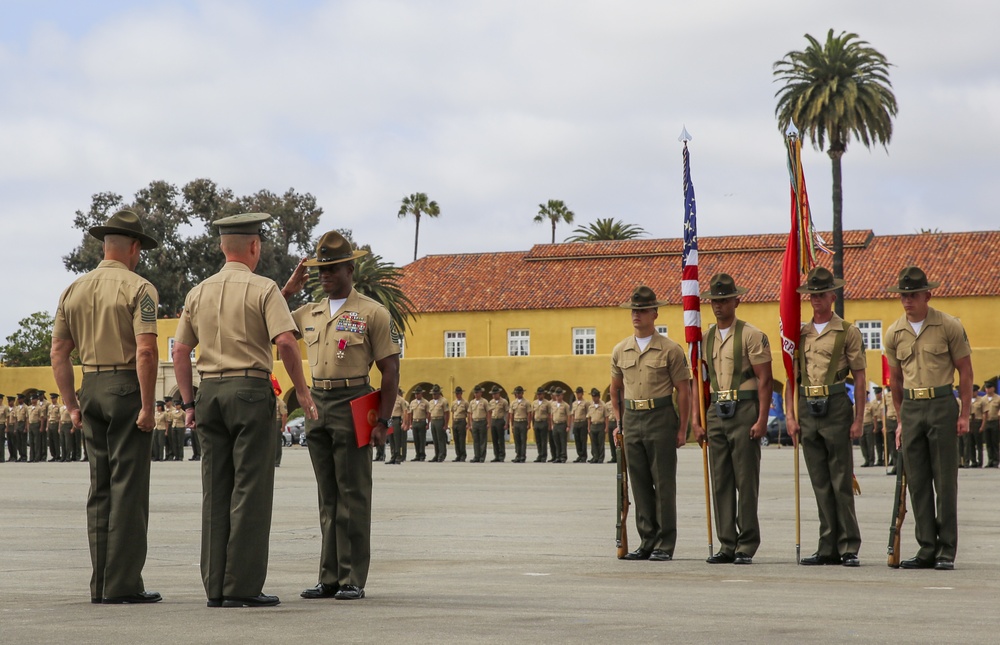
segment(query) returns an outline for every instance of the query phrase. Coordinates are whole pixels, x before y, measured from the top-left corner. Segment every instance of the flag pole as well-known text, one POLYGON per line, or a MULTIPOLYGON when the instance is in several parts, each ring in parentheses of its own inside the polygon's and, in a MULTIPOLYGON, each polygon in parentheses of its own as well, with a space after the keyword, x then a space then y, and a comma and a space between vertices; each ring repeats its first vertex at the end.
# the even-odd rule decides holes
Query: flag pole
MULTIPOLYGON (((703 463, 704 483, 706 510, 706 520, 708 543, 709 557, 714 556, 711 497, 710 474, 707 433, 701 444, 702 459, 703 463)), ((693 394, 697 396, 699 417, 698 422, 701 427, 705 429, 705 400, 700 365, 702 361, 698 360, 697 367, 693 366, 694 385, 693 394)))
MULTIPOLYGON (((801 558, 801 525, 800 502, 800 474, 799 441, 801 437, 801 426, 799 433, 793 438, 794 466, 794 492, 795 514, 795 544, 796 564, 800 564, 801 558)), ((793 366, 794 376, 792 387, 792 412, 797 424, 799 419, 799 389, 798 385, 799 379, 799 364, 798 355, 800 350, 796 348, 793 366)))

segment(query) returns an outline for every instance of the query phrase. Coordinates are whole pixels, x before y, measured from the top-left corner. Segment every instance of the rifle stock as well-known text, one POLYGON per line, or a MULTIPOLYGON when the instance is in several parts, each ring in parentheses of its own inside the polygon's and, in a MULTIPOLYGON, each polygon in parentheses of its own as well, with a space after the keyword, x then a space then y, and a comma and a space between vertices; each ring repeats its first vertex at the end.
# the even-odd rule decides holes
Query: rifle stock
POLYGON ((896 456, 897 477, 892 520, 891 521, 887 551, 888 555, 888 567, 899 568, 901 556, 900 540, 903 522, 906 515, 906 476, 901 451, 896 456))

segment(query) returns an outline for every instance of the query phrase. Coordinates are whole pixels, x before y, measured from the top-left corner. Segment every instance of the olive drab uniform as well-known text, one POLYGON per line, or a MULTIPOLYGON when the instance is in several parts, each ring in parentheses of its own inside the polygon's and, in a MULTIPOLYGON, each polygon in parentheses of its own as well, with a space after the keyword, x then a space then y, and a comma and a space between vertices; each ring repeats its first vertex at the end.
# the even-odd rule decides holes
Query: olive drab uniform
POLYGON ((494 456, 493 462, 503 462, 505 459, 505 447, 506 441, 505 432, 508 414, 510 405, 506 399, 501 396, 489 401, 488 405, 491 416, 490 426, 493 452, 494 456))
POLYGON ((587 408, 588 434, 589 433, 591 448, 591 457, 588 463, 603 463, 605 459, 605 439, 607 420, 607 411, 604 403, 600 401, 588 403, 587 408))
POLYGON ((891 401, 891 392, 886 388, 883 393, 882 397, 879 401, 881 408, 885 415, 883 431, 884 439, 888 455, 888 459, 887 466, 895 467, 896 461, 896 445, 895 438, 898 425, 896 410, 891 401))
MULTIPOLYGON (((2 394, 0 394, 0 464, 6 460, 5 455, 5 446, 11 446, 7 430, 8 426, 8 419, 10 410, 4 401, 2 394)), ((14 459, 14 453, 12 449, 10 452, 12 462, 14 459)))
POLYGON ((582 463, 586 461, 587 457, 587 441, 588 437, 587 426, 587 414, 588 402, 582 398, 578 398, 573 401, 571 405, 572 424, 574 441, 577 455, 574 463, 582 463))
POLYGON ((760 441, 750 438, 750 430, 758 418, 759 408, 758 381, 752 366, 770 363, 771 358, 769 342, 765 334, 755 327, 737 318, 724 334, 714 324, 710 326, 705 343, 705 351, 711 388, 711 404, 706 411, 708 447, 712 473, 716 527, 721 552, 730 557, 740 553, 753 558, 761 540, 757 511, 759 493, 760 441))
MULTIPOLYGON (((865 403, 863 423, 863 434, 861 440, 861 448, 863 460, 862 468, 875 465, 884 466, 883 446, 881 439, 881 403, 875 399, 865 403)), ((864 395, 860 390, 856 390, 855 397, 864 395)))
POLYGON ((372 364, 400 353, 400 335, 384 306, 352 289, 342 306, 333 313, 328 298, 299 308, 293 314, 300 335, 305 339, 313 385, 311 393, 318 410, 319 420, 306 422, 307 444, 319 491, 319 512, 322 540, 318 582, 333 586, 353 585, 363 589, 367 580, 370 564, 372 477, 371 446, 358 447, 354 429, 350 401, 373 391, 367 380, 372 364))
POLYGON ((431 461, 438 462, 443 462, 447 456, 447 418, 450 414, 449 403, 442 395, 435 398, 431 398, 428 402, 428 415, 430 420, 432 439, 434 446, 434 456, 431 461))
POLYGON ((176 333, 178 342, 191 347, 200 346, 196 366, 202 381, 195 397, 196 430, 202 450, 202 480, 203 484, 201 570, 205 591, 209 600, 260 596, 267 572, 273 494, 275 450, 274 429, 276 399, 270 377, 273 365, 272 341, 282 333, 296 330, 287 304, 273 280, 255 274, 242 262, 227 261, 219 272, 197 285, 188 293, 176 333))
POLYGON ((551 403, 542 396, 531 403, 532 407, 533 427, 537 451, 537 456, 534 462, 545 462, 548 456, 548 443, 549 433, 551 429, 551 403))
POLYGON ((469 412, 472 424, 473 445, 474 453, 472 463, 482 463, 485 461, 487 437, 487 425, 489 409, 487 400, 481 397, 476 397, 469 401, 469 412))
POLYGON ((60 405, 49 403, 47 406, 47 430, 50 458, 51 461, 66 461, 63 457, 63 440, 60 431, 59 419, 60 415, 60 405))
POLYGON ((921 561, 932 562, 939 559, 953 563, 957 548, 957 485, 958 475, 957 438, 958 404, 953 394, 955 362, 970 355, 971 348, 963 326, 958 319, 930 307, 918 334, 904 315, 890 326, 885 335, 886 355, 890 366, 901 368, 903 395, 900 408, 903 460, 914 519, 915 534, 919 549, 916 557, 921 561))
POLYGON ((164 451, 171 421, 169 412, 164 409, 162 410, 157 410, 154 415, 154 423, 152 457, 153 461, 164 461, 164 451))
MULTIPOLYGON (((846 392, 846 378, 853 371, 866 369, 863 340, 859 330, 834 313, 820 334, 812 321, 802 325, 800 339, 799 423, 801 428, 800 441, 817 504, 820 525, 817 553, 821 558, 839 562, 845 554, 857 555, 861 545, 861 536, 855 509, 853 484, 853 450, 850 429, 855 417, 854 407, 846 392)), ((863 390, 857 390, 854 396, 865 396, 863 390)))
POLYGON ((37 402, 33 400, 31 404, 27 407, 27 419, 29 450, 29 462, 35 462, 44 461, 44 436, 41 430, 41 409, 37 402))
POLYGON ((614 432, 617 428, 617 421, 611 401, 610 400, 604 403, 608 420, 607 430, 608 442, 610 450, 610 462, 613 464, 617 464, 617 447, 614 442, 613 435, 614 432))
POLYGON ((428 424, 429 404, 427 400, 421 397, 416 397, 410 401, 408 408, 410 416, 410 424, 412 432, 414 445, 414 457, 410 461, 425 461, 426 457, 426 436, 428 424))
POLYGON ((516 396, 510 403, 510 411, 511 433, 514 441, 515 451, 514 463, 524 463, 526 460, 526 452, 528 428, 532 411, 532 403, 523 397, 516 396))
POLYGON ((181 408, 181 403, 178 401, 172 409, 168 411, 171 423, 169 431, 172 459, 175 461, 183 461, 186 429, 185 424, 185 413, 181 408))
POLYGON ((407 441, 406 440, 406 434, 402 429, 403 418, 407 410, 407 404, 405 400, 401 395, 397 394, 394 404, 390 421, 392 429, 392 433, 389 437, 392 453, 390 458, 387 464, 400 464, 405 462, 407 441))
POLYGON ((552 461, 559 463, 567 463, 567 457, 568 422, 570 417, 570 403, 554 399, 550 402, 551 428, 551 435, 553 439, 553 450, 552 461))
POLYGON ((124 597, 144 592, 142 571, 146 558, 152 432, 136 432, 136 421, 142 407, 139 379, 136 370, 137 335, 157 333, 158 294, 153 285, 118 261, 104 259, 97 268, 74 281, 61 296, 55 318, 52 337, 71 341, 79 353, 83 374, 80 390, 80 406, 91 480, 87 505, 88 534, 93 571, 90 587, 92 599, 124 597))
POLYGON ((464 399, 456 399, 451 406, 451 414, 452 434, 456 455, 454 461, 463 462, 467 459, 466 443, 468 428, 469 402, 464 399))
POLYGON ((281 398, 276 396, 275 422, 276 434, 276 442, 275 467, 280 467, 281 463, 282 451, 284 444, 284 428, 283 419, 287 418, 288 411, 287 404, 281 398))
POLYGON ((981 440, 986 448, 988 459, 986 466, 995 468, 1000 466, 1000 398, 994 391, 993 395, 989 393, 980 398, 983 421, 983 430, 981 440))
POLYGON ((635 522, 641 541, 638 549, 648 552, 662 550, 672 557, 676 541, 676 489, 678 416, 673 404, 672 397, 676 384, 692 379, 684 351, 675 341, 654 332, 644 352, 640 349, 633 335, 617 344, 611 354, 611 379, 622 379, 624 388, 622 414, 623 447, 626 452, 628 473, 635 501, 635 522))
POLYGON ((979 396, 974 391, 970 409, 970 429, 968 435, 959 438, 961 443, 964 439, 964 450, 960 453, 960 457, 965 467, 980 467, 984 466, 983 457, 983 442, 982 438, 983 414, 983 397, 979 396))

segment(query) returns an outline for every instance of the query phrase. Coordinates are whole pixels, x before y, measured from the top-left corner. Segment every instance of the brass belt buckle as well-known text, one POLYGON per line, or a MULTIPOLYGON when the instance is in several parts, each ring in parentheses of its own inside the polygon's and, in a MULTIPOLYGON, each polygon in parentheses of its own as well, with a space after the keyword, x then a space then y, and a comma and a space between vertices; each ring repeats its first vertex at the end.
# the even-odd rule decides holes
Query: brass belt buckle
POLYGON ((932 388, 915 388, 911 390, 911 395, 913 399, 918 400, 932 399, 932 388))
POLYGON ((811 397, 827 396, 827 390, 826 386, 806 386, 806 395, 811 397))
POLYGON ((633 400, 633 410, 646 410, 650 409, 650 401, 647 399, 643 400, 633 400))
POLYGON ((723 402, 727 402, 736 400, 736 391, 732 390, 726 390, 717 392, 717 400, 723 402))

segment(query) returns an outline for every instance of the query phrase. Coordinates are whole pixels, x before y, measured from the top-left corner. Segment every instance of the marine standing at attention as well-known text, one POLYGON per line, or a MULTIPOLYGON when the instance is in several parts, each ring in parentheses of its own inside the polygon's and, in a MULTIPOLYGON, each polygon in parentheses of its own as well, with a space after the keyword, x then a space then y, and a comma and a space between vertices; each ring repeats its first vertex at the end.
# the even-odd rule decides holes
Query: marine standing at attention
POLYGON ((306 344, 313 386, 312 393, 320 414, 318 420, 306 422, 307 444, 317 482, 322 543, 317 585, 301 592, 305 599, 357 600, 364 598, 371 557, 372 446, 384 445, 399 385, 400 354, 402 337, 385 306, 358 292, 354 287, 355 260, 368 252, 352 249, 350 242, 333 230, 320 237, 315 258, 302 260, 282 290, 286 299, 306 286, 306 267, 318 267, 319 283, 326 297, 318 303, 305 304, 293 313, 299 332, 306 344), (358 446, 350 402, 371 392, 369 373, 374 364, 381 374, 381 394, 369 445, 358 446))
POLYGON ((124 209, 112 215, 104 225, 91 228, 88 233, 103 242, 104 260, 92 271, 78 278, 61 296, 55 318, 50 359, 56 383, 76 430, 83 429, 90 466, 90 487, 87 505, 87 524, 93 570, 90 587, 92 603, 118 604, 147 603, 161 601, 161 594, 145 590, 141 573, 146 559, 152 429, 154 425, 155 382, 159 355, 156 342, 158 294, 154 286, 134 272, 142 250, 157 248, 158 242, 146 234, 137 214, 124 209), (70 353, 77 348, 82 365, 83 378, 78 402, 70 353))
POLYGON ((640 539, 639 547, 626 555, 625 560, 668 561, 672 559, 676 541, 676 493, 677 449, 685 444, 691 408, 691 373, 681 346, 654 330, 659 307, 667 302, 657 300, 654 290, 640 285, 621 307, 630 310, 634 334, 617 344, 611 354, 611 401, 617 421, 615 443, 623 443, 636 509, 636 525, 640 539), (675 411, 672 396, 676 390, 678 407, 675 411))
POLYGON ((194 427, 201 439, 203 496, 202 515, 201 571, 209 607, 265 607, 279 604, 279 597, 261 593, 267 573, 273 494, 275 450, 274 425, 276 402, 270 378, 273 365, 272 342, 292 382, 307 419, 316 419, 316 409, 305 382, 293 320, 287 304, 273 280, 253 274, 261 255, 261 228, 271 215, 255 212, 217 219, 225 264, 219 272, 194 287, 186 296, 184 310, 177 328, 173 353, 174 370, 188 427, 194 427), (198 394, 194 397, 191 351, 200 344, 197 365, 201 378, 198 394))

